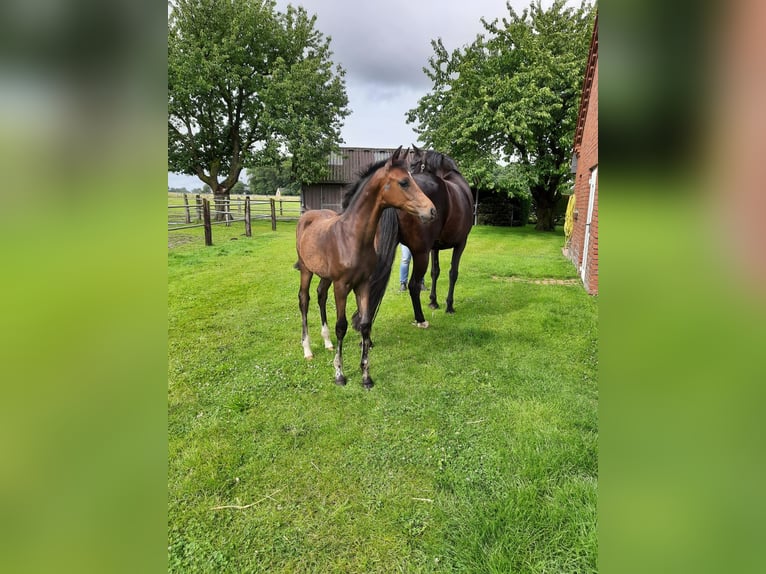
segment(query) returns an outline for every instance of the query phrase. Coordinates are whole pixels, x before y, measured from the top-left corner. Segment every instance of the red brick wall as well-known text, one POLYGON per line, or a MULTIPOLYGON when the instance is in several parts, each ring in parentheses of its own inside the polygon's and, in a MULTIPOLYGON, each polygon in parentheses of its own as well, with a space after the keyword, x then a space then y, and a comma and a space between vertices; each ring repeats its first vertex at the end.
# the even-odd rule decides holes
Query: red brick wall
MULTIPOLYGON (((574 222, 569 251, 569 256, 575 265, 579 273, 583 258, 583 251, 588 208, 589 188, 589 182, 591 174, 598 165, 598 60, 596 60, 594 73, 583 131, 582 142, 577 150, 578 158, 574 189, 575 195, 575 207, 577 218, 574 222)), ((587 265, 584 283, 586 290, 591 294, 598 294, 598 181, 596 181, 593 216, 590 231, 587 265)))

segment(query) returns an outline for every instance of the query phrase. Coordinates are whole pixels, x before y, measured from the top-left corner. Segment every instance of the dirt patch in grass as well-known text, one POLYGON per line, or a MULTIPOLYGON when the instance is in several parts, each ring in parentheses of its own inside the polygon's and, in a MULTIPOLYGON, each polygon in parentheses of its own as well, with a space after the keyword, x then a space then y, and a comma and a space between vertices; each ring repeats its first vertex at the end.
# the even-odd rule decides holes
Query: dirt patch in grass
POLYGON ((580 279, 567 279, 545 278, 526 278, 511 276, 507 277, 503 277, 492 275, 493 280, 509 282, 527 283, 543 285, 580 285, 580 279))
POLYGON ((168 248, 171 249, 175 247, 195 241, 197 239, 194 235, 174 233, 172 234, 168 234, 168 248))

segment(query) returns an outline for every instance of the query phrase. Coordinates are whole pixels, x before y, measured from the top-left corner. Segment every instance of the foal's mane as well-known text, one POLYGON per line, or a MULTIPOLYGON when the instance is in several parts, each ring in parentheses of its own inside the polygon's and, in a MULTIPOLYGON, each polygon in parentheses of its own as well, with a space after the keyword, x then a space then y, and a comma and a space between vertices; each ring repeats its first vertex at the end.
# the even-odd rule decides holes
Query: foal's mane
MULTIPOLYGON (((345 211, 349 207, 359 191, 364 187, 368 180, 374 173, 385 165, 389 158, 385 158, 369 165, 357 174, 357 181, 349 184, 345 187, 345 191, 342 200, 342 211, 345 211)), ((406 160, 406 153, 403 158, 398 159, 392 163, 392 167, 399 167, 408 170, 408 164, 406 160)))

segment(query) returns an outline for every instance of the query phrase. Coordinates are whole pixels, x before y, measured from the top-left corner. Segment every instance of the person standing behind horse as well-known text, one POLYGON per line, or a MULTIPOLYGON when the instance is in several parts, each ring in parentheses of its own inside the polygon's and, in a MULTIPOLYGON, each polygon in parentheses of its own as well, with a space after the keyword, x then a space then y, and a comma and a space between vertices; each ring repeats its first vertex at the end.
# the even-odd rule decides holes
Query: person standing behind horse
MULTIPOLYGON (((400 244, 402 253, 400 267, 400 287, 399 291, 403 292, 407 291, 407 282, 408 280, 410 263, 412 258, 412 254, 409 248, 405 244, 400 244)), ((426 291, 427 289, 423 278, 421 281, 421 291, 426 291)))

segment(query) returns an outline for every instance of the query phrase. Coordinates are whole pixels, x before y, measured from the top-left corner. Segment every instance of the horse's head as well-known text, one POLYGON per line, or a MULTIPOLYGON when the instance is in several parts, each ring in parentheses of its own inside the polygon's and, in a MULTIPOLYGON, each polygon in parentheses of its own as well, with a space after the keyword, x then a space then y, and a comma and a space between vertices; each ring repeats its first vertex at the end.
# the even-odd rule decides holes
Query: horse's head
POLYGON ((418 148, 413 143, 412 148, 412 152, 409 165, 411 173, 422 173, 425 169, 425 151, 418 148))
POLYGON ((451 172, 459 172, 455 161, 450 157, 434 150, 422 150, 413 145, 413 153, 410 162, 410 171, 413 173, 422 173, 424 172, 432 174, 438 177, 445 177, 451 172))
POLYGON ((401 145, 380 170, 383 174, 380 182, 381 196, 383 203, 386 207, 396 207, 417 216, 426 224, 436 218, 436 210, 433 203, 423 192, 412 177, 406 160, 409 150, 402 151, 401 145))

